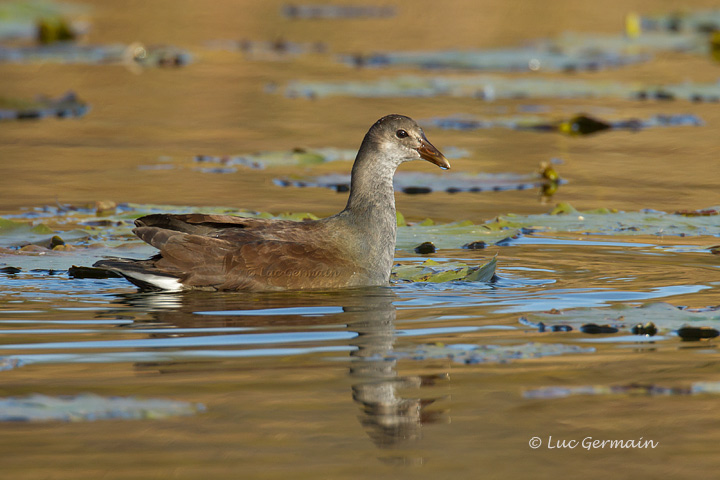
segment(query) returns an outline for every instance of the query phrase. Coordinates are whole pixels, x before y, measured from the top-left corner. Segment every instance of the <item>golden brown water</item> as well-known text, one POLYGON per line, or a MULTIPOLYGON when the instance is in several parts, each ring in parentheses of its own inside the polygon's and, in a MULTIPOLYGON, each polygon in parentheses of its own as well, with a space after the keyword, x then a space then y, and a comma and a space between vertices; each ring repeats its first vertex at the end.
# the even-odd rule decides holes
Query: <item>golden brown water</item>
MULTIPOLYGON (((2 324, 1 345, 65 342, 36 352, 43 355, 77 353, 82 359, 45 360, 1 373, 0 396, 95 394, 167 398, 205 404, 206 413, 162 420, 31 423, 3 423, 0 432, 0 465, 5 479, 145 478, 709 478, 720 465, 714 448, 720 438, 715 427, 716 395, 583 395, 547 400, 524 398, 523 391, 550 386, 654 384, 673 387, 720 380, 715 343, 581 343, 581 333, 541 334, 519 325, 518 318, 527 312, 624 302, 635 305, 652 300, 699 307, 719 304, 717 269, 710 254, 615 246, 612 237, 608 246, 527 244, 485 251, 445 250, 436 256, 480 262, 499 252, 501 284, 493 287, 401 287, 331 294, 262 296, 186 294, 165 299, 139 295, 122 280, 93 281, 41 276, 2 280, 0 320, 24 320, 26 325, 2 324), (446 359, 357 362, 359 356, 433 342, 452 344, 511 345, 533 342, 594 346, 597 352, 473 365, 458 364, 446 359), (207 337, 169 330, 224 327, 290 336, 271 344, 149 348, 145 346, 82 348, 80 342, 207 337), (548 439, 650 439, 660 443, 656 449, 547 449, 548 439), (257 308, 291 308, 344 307, 344 312, 310 316, 199 315, 200 311, 246 312, 257 308), (116 320, 78 333, 32 332, 44 328, 85 329, 85 325, 57 326, 33 322, 116 320), (294 332, 343 333, 347 337, 297 341, 294 332), (91 362, 95 355, 135 352, 138 357, 91 362), (527 446, 532 436, 544 440, 540 449, 527 446), (397 334, 420 328, 438 328, 430 333, 397 334), (318 350, 274 352, 272 347, 318 350), (153 325, 169 332, 142 332, 153 325), (436 400, 422 409, 420 399, 436 400)), ((619 33, 627 12, 662 13, 678 8, 672 1, 540 2, 398 0, 396 17, 385 19, 290 20, 280 16, 281 1, 212 1, 92 2, 90 43, 171 44, 191 50, 195 62, 183 68, 136 71, 122 66, 0 64, 0 89, 5 96, 31 98, 41 92, 55 97, 72 89, 93 108, 84 118, 0 124, 0 214, 56 203, 85 204, 98 200, 191 206, 229 206, 269 212, 308 211, 323 216, 341 210, 347 198, 330 190, 277 188, 271 181, 279 176, 309 172, 296 166, 219 175, 201 174, 188 167, 196 154, 226 155, 301 147, 356 148, 372 121, 393 111, 421 119, 464 112, 481 115, 498 106, 513 108, 529 102, 499 99, 491 105, 469 98, 291 99, 264 91, 269 82, 282 86, 293 80, 338 81, 417 73, 414 69, 357 70, 320 54, 284 61, 248 60, 239 52, 208 48, 211 40, 244 39, 326 42, 331 53, 512 46, 565 31, 619 33), (139 170, 169 156, 174 170, 139 170)), ((718 206, 718 105, 605 99, 599 100, 532 100, 561 113, 610 108, 613 119, 692 113, 703 119, 705 127, 604 133, 583 138, 499 129, 464 132, 425 129, 434 145, 467 148, 471 157, 452 161, 454 171, 529 173, 554 156, 564 159, 559 173, 569 180, 550 203, 565 201, 580 209, 597 208, 677 210, 718 206)), ((410 219, 483 221, 502 213, 544 213, 550 208, 529 191, 477 194, 397 195, 397 207, 410 219)), ((665 53, 648 63, 605 71, 573 74, 571 78, 656 83, 715 82, 720 68, 704 58, 665 53)), ((717 243, 716 237, 623 237, 622 242, 705 247, 717 243)), ((349 162, 315 166, 311 173, 348 172, 349 162)), ((687 10, 716 6, 710 1, 684 1, 687 10)), ((36 354, 22 348, 4 348, 0 356, 36 354)), ((430 165, 413 164, 402 169, 436 173, 430 165)))

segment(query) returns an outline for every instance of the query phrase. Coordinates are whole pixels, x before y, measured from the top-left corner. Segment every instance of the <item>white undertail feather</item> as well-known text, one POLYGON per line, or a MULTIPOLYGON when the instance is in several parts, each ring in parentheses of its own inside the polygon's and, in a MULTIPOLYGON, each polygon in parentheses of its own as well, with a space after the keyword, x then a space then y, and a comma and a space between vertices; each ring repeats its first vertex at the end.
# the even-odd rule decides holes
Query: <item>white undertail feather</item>
POLYGON ((143 273, 134 271, 132 272, 121 272, 126 276, 131 277, 140 281, 154 286, 165 291, 174 292, 182 291, 184 288, 177 278, 159 275, 155 275, 148 273, 143 273))

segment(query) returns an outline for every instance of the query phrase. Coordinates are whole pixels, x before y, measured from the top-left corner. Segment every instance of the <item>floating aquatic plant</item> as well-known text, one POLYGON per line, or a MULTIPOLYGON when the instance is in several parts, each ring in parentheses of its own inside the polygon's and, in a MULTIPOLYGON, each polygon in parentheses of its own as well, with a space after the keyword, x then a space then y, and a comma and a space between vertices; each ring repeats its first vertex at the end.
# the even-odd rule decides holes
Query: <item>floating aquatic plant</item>
POLYGON ((64 95, 55 99, 42 96, 33 101, 18 99, 14 99, 0 98, 0 121, 7 120, 33 120, 51 117, 64 118, 79 117, 85 115, 90 108, 86 103, 79 100, 74 92, 69 92, 64 95))
POLYGON ((635 335, 651 337, 657 341, 665 339, 657 334, 664 335, 674 332, 682 337, 690 339, 711 338, 718 335, 715 327, 720 328, 720 310, 713 308, 696 309, 679 307, 666 303, 659 302, 646 304, 638 307, 620 304, 609 308, 582 308, 531 314, 521 317, 520 323, 535 328, 543 327, 548 332, 550 327, 559 325, 570 326, 574 330, 583 331, 582 328, 589 325, 613 327, 614 331, 605 331, 596 333, 609 333, 622 332, 635 335), (684 328, 689 328, 682 336, 677 332, 684 328))
POLYGON ((0 3, 0 41, 7 40, 35 40, 41 43, 51 43, 56 41, 71 40, 88 30, 88 25, 76 18, 87 12, 87 7, 76 4, 65 3, 40 0, 42 1, 7 1, 0 3))
POLYGON ((46 45, 40 45, 13 47, 0 46, 0 62, 25 63, 50 62, 72 64, 122 64, 130 66, 157 67, 173 67, 182 66, 190 63, 192 57, 188 51, 172 46, 147 46, 137 43, 129 45, 82 45, 70 42, 62 42, 46 45))
POLYGON ((452 76, 427 76, 405 75, 368 81, 324 82, 307 82, 297 81, 291 82, 282 90, 288 98, 307 98, 312 99, 337 96, 365 98, 418 97, 469 97, 490 100, 498 99, 561 98, 616 98, 642 100, 689 100, 695 102, 720 102, 720 82, 710 83, 698 83, 688 82, 672 85, 641 85, 618 82, 548 79, 540 77, 523 77, 513 78, 491 75, 478 75, 458 77, 452 76))
MULTIPOLYGON (((531 228, 541 232, 573 232, 599 234, 630 235, 685 236, 696 236, 701 235, 720 236, 720 226, 713 216, 698 215, 690 216, 683 214, 668 213, 654 210, 643 210, 635 212, 624 212, 606 209, 579 211, 567 203, 561 203, 547 214, 522 216, 518 215, 501 215, 485 225, 501 228, 531 228)), ((715 208, 707 210, 718 210, 715 208)))
POLYGON ((566 33, 557 38, 536 41, 524 46, 499 48, 437 51, 408 51, 345 55, 341 56, 341 61, 356 67, 372 67, 407 66, 429 69, 445 69, 506 72, 531 71, 592 71, 640 63, 651 59, 653 53, 666 51, 687 52, 703 52, 707 50, 705 38, 692 33, 670 34, 663 32, 641 32, 636 35, 617 34, 613 35, 566 33))
POLYGON ((578 114, 567 119, 549 122, 546 120, 535 117, 522 117, 496 120, 492 119, 485 119, 464 115, 457 115, 430 119, 423 122, 438 128, 457 130, 470 130, 494 128, 506 128, 516 130, 526 130, 544 132, 558 132, 573 136, 588 135, 607 130, 624 130, 637 131, 649 128, 660 127, 701 126, 705 123, 697 116, 690 114, 668 115, 655 115, 645 120, 633 119, 614 121, 604 120, 584 114, 578 114))
MULTIPOLYGON (((524 190, 540 187, 552 181, 564 183, 559 179, 552 180, 540 173, 522 175, 518 174, 455 173, 439 175, 421 172, 397 172, 394 178, 394 187, 396 191, 408 194, 424 194, 434 192, 446 192, 450 193, 469 192, 476 193, 493 191, 524 190)), ((327 174, 317 176, 298 178, 283 177, 273 180, 276 185, 284 187, 316 187, 329 188, 339 192, 347 192, 350 187, 350 174, 327 174)))
MULTIPOLYGON (((349 149, 339 149, 330 147, 312 149, 298 148, 286 151, 271 151, 248 154, 219 156, 211 155, 195 155, 194 162, 204 165, 199 170, 205 173, 233 173, 237 171, 235 167, 240 166, 255 169, 263 169, 271 167, 290 166, 307 166, 336 161, 353 161, 357 154, 357 150, 349 149)), ((470 153, 466 150, 451 146, 444 149, 445 156, 450 159, 467 157, 470 153)), ((151 168, 149 165, 142 168, 151 168)), ((161 167, 165 165, 157 165, 161 167)))
POLYGON ((720 10, 714 9, 712 10, 676 11, 666 14, 651 16, 643 16, 639 17, 639 28, 643 31, 662 31, 674 33, 711 33, 720 29, 720 10))
POLYGON ((441 263, 431 260, 426 261, 420 265, 414 264, 398 264, 393 267, 391 275, 391 281, 398 282, 423 282, 438 283, 454 281, 469 282, 488 282, 493 279, 497 265, 497 257, 493 257, 490 261, 480 266, 473 266, 458 262, 445 262, 441 263))

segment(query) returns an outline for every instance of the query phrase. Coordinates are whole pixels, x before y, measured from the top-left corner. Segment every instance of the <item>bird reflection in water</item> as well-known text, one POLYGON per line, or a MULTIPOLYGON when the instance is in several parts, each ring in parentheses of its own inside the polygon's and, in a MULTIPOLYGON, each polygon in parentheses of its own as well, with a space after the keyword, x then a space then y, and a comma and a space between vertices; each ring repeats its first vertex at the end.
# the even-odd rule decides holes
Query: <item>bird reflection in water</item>
MULTIPOLYGON (((423 375, 399 375, 397 361, 394 356, 396 308, 392 302, 397 298, 389 287, 373 287, 339 292, 321 292, 254 294, 191 292, 180 294, 137 293, 118 297, 117 303, 122 304, 122 309, 106 311, 103 315, 117 318, 120 313, 126 318, 132 311, 150 313, 150 317, 141 314, 130 327, 139 329, 162 326, 168 329, 167 333, 152 333, 152 338, 168 338, 177 335, 172 332, 178 329, 204 329, 198 332, 183 334, 200 337, 214 334, 206 328, 252 328, 254 334, 266 327, 292 327, 292 332, 299 332, 298 327, 308 327, 345 325, 350 334, 347 346, 352 359, 349 374, 352 379, 352 400, 361 406, 359 420, 375 445, 383 449, 407 445, 422 438, 423 425, 449 421, 443 409, 427 408, 445 396, 408 396, 407 392, 436 385, 448 379, 447 373, 423 375), (317 315, 288 314, 288 309, 325 312, 317 315), (218 314, 206 315, 197 312, 212 312, 218 314), (340 306, 334 310, 328 306, 340 306)), ((136 363, 138 369, 150 369, 164 373, 177 372, 180 364, 173 361, 173 368, 167 369, 162 362, 136 363)))

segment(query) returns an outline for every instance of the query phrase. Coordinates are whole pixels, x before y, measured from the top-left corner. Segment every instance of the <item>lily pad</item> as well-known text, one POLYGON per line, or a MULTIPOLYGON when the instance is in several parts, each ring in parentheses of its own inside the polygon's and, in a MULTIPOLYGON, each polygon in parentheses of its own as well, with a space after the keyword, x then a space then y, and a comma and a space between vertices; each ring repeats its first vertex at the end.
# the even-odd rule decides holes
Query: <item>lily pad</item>
MULTIPOLYGON (((720 236, 720 225, 714 216, 690 216, 651 210, 643 210, 636 212, 624 212, 602 209, 580 212, 567 203, 561 203, 549 214, 521 216, 517 215, 502 215, 485 224, 489 227, 517 229, 524 228, 531 228, 541 232, 574 232, 598 234, 627 235, 688 236, 706 235, 711 236, 720 236)), ((720 208, 713 208, 709 210, 716 210, 720 208)))
POLYGON ((439 283, 455 281, 468 282, 488 282, 492 280, 495 275, 497 263, 497 257, 493 257, 490 261, 480 266, 471 266, 458 262, 445 262, 441 264, 433 261, 424 263, 419 265, 415 264, 398 264, 393 267, 391 275, 391 281, 397 282, 401 281, 408 282, 424 282, 439 283))
POLYGON ((485 119, 464 115, 460 115, 430 119, 422 122, 437 128, 467 131, 471 130, 495 128, 506 128, 516 130, 527 130, 545 132, 558 132, 574 136, 581 135, 587 135, 608 130, 624 130, 637 131, 649 128, 658 127, 701 126, 705 124, 699 117, 690 114, 672 115, 655 115, 645 120, 631 119, 612 121, 600 119, 584 114, 579 114, 567 119, 555 121, 549 121, 536 117, 524 117, 501 119, 485 119))
POLYGON ((517 234, 520 230, 507 228, 499 229, 492 229, 482 224, 478 225, 471 222, 455 222, 450 224, 430 225, 417 224, 397 229, 396 249, 411 251, 421 242, 432 242, 437 249, 458 249, 473 242, 483 241, 487 244, 495 244, 499 241, 517 234))
POLYGON ((75 18, 88 12, 88 8, 83 5, 40 0, 32 1, 7 1, 0 3, 0 41, 9 40, 31 40, 38 39, 43 22, 59 24, 60 22, 65 23, 65 27, 74 34, 85 33, 88 29, 88 24, 75 18))
POLYGON ((114 419, 135 420, 161 419, 176 416, 188 416, 204 411, 204 406, 185 402, 160 399, 141 399, 130 397, 103 397, 92 394, 87 394, 63 397, 55 397, 37 394, 24 397, 12 397, 0 398, 0 421, 23 421, 27 422, 44 421, 63 421, 70 422, 114 419))
POLYGON ((544 70, 549 71, 565 71, 594 70, 640 63, 648 60, 649 56, 644 54, 626 53, 595 48, 581 51, 562 51, 556 45, 539 43, 535 46, 527 47, 475 50, 421 51, 379 53, 367 55, 346 55, 341 57, 342 61, 355 67, 366 67, 409 66, 428 69, 456 69, 482 71, 496 71, 511 72, 544 70))
MULTIPOLYGON (((421 172, 397 172, 393 181, 395 191, 410 194, 419 194, 444 191, 449 193, 468 192, 476 193, 494 191, 523 190, 541 187, 551 182, 540 174, 530 174, 524 175, 507 173, 503 174, 469 173, 452 173, 440 175, 421 172)), ((319 176, 300 178, 292 178, 286 177, 273 180, 276 185, 284 187, 314 187, 329 188, 339 192, 347 192, 350 187, 350 174, 328 174, 319 176)), ((555 179, 555 183, 564 184, 565 180, 555 179)))
POLYGON ((290 82, 283 91, 288 98, 308 98, 312 99, 338 96, 366 98, 421 97, 465 97, 489 100, 499 99, 558 98, 613 98, 642 100, 651 99, 665 100, 682 99, 697 102, 720 102, 720 82, 710 83, 697 83, 689 82, 673 85, 642 84, 600 81, 549 79, 538 77, 523 77, 511 78, 489 75, 478 75, 469 77, 447 76, 421 76, 405 75, 368 81, 328 82, 306 82, 298 81, 290 82))
MULTIPOLYGON (((237 171, 234 167, 239 166, 254 169, 261 169, 285 166, 309 166, 336 161, 352 161, 356 158, 357 150, 349 149, 341 149, 330 147, 310 149, 298 148, 287 151, 272 151, 238 155, 219 156, 207 155, 198 155, 194 158, 195 162, 206 166, 200 167, 199 170, 205 173, 233 173, 237 171)), ((469 157, 469 151, 456 147, 450 146, 443 149, 445 156, 450 159, 469 157)), ((167 163, 153 166, 144 166, 143 169, 156 168, 168 168, 167 163)))

